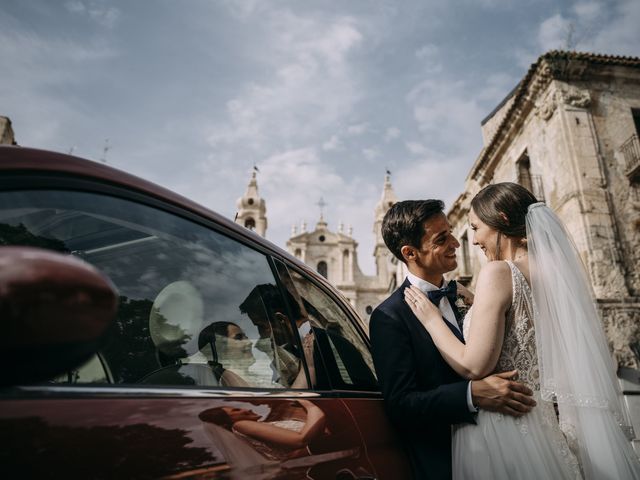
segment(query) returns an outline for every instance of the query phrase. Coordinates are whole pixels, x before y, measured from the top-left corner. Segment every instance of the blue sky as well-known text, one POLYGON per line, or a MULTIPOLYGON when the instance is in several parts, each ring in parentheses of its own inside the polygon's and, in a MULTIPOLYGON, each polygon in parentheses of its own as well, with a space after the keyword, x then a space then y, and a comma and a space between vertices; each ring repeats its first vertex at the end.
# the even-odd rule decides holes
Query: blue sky
POLYGON ((390 169, 395 190, 400 199, 438 197, 450 204, 462 191, 465 177, 482 146, 480 122, 517 83, 540 54, 569 45, 580 51, 640 56, 640 0, 521 1, 511 0, 341 0, 331 1, 185 0, 123 1, 91 0, 0 0, 0 115, 10 116, 19 144, 67 152, 95 160, 101 159, 106 138, 110 147, 105 160, 111 165, 163 185, 233 218, 236 200, 244 191, 253 165, 258 164, 260 194, 268 201, 269 239, 283 247, 294 223, 307 222, 311 228, 319 217, 318 199, 322 196, 328 204, 324 213, 332 229, 341 222, 352 225, 359 248, 359 262, 365 273, 373 273, 373 210, 381 192, 385 170, 390 169))

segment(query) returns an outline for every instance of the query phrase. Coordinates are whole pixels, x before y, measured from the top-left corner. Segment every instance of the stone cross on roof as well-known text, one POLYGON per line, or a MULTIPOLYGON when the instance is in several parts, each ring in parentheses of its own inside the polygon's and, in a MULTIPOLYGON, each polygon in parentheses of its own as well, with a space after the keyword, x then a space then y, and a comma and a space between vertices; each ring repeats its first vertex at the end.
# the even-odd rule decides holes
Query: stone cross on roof
POLYGON ((328 204, 324 201, 323 197, 320 197, 319 201, 315 204, 318 205, 320 208, 320 218, 323 219, 324 213, 324 206, 325 208, 328 204))

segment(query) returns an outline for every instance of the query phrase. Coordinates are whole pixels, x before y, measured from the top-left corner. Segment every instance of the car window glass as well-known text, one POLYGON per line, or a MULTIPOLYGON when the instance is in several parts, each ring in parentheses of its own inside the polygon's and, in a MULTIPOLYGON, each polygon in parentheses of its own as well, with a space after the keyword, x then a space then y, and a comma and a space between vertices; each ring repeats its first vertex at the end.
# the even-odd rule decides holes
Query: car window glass
MULTIPOLYGON (((293 343, 291 323, 274 309, 275 280, 266 256, 238 242, 201 225, 164 211, 123 199, 82 192, 29 191, 0 193, 0 244, 36 246, 73 254, 92 264, 108 276, 120 292, 120 302, 116 324, 101 357, 114 383, 272 388, 290 387, 301 371, 299 353, 293 343)), ((75 383, 89 382, 104 383, 108 376, 72 375, 75 383)))
POLYGON ((94 354, 88 361, 74 369, 66 372, 52 379, 52 383, 71 384, 94 383, 109 383, 109 378, 105 369, 98 355, 94 354))
POLYGON ((278 268, 281 277, 287 278, 289 275, 296 293, 290 296, 290 301, 298 301, 298 308, 307 321, 307 329, 300 328, 300 336, 304 345, 312 383, 319 389, 331 388, 338 389, 377 391, 378 388, 370 352, 366 344, 353 324, 348 314, 326 293, 302 274, 293 269, 287 269, 281 263, 278 268), (310 337, 305 341, 305 334, 313 338, 313 346, 315 350, 310 356, 306 351, 310 342, 310 337))

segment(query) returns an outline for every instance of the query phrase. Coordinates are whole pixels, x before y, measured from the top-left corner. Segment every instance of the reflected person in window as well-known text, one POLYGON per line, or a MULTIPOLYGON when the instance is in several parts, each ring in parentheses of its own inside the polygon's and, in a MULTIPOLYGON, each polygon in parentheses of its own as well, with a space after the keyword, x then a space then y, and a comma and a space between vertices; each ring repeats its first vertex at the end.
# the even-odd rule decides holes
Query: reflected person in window
POLYGON ((263 421, 261 416, 251 409, 228 406, 211 408, 200 413, 199 417, 204 423, 205 431, 213 440, 217 447, 222 448, 225 459, 231 466, 246 468, 253 465, 266 464, 275 461, 283 461, 297 457, 309 455, 307 448, 312 441, 322 435, 325 429, 326 418, 324 412, 312 402, 305 400, 299 400, 295 402, 301 406, 305 414, 302 418, 285 418, 263 421))
POLYGON ((233 372, 245 380, 249 386, 261 387, 264 383, 264 379, 250 369, 256 362, 252 349, 252 342, 241 328, 234 322, 220 321, 212 323, 210 327, 213 331, 215 335, 215 347, 217 351, 217 361, 227 370, 233 372))
POLYGON ((272 381, 286 387, 291 385, 299 374, 301 364, 295 344, 292 343, 290 323, 286 315, 282 298, 279 291, 275 285, 265 284, 257 286, 252 290, 239 307, 241 312, 247 315, 257 328, 260 336, 255 345, 258 350, 266 354, 271 359, 272 381), (269 318, 268 314, 272 315, 273 321, 269 318))

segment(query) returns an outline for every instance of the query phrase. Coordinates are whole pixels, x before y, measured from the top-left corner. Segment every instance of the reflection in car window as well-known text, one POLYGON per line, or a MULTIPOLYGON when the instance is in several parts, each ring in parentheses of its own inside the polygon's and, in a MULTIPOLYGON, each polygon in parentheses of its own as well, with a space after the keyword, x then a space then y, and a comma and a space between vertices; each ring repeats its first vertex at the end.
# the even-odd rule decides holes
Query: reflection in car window
POLYGON ((299 303, 298 308, 307 319, 307 328, 300 327, 299 331, 309 366, 310 377, 316 388, 323 389, 329 388, 355 390, 377 391, 378 389, 371 356, 369 350, 348 316, 337 303, 312 282, 293 269, 287 269, 282 263, 277 263, 279 274, 285 286, 289 289, 295 288, 296 292, 289 296, 289 301, 299 303), (308 342, 312 336, 314 351, 310 356, 307 352, 308 342))
POLYGON ((109 381, 107 373, 98 355, 94 354, 87 362, 73 370, 64 373, 56 377, 52 380, 54 383, 71 384, 94 383, 108 383, 109 381))
MULTIPOLYGON (((289 387, 301 370, 300 354, 292 342, 291 323, 280 318, 269 295, 277 287, 265 255, 201 225, 163 211, 122 199, 84 192, 28 191, 0 193, 0 244, 30 245, 74 254, 94 265, 111 279, 119 291, 120 303, 116 324, 101 357, 114 383, 273 388, 289 387)), ((71 378, 74 383, 90 382, 105 383, 108 377, 89 375, 71 378)))

